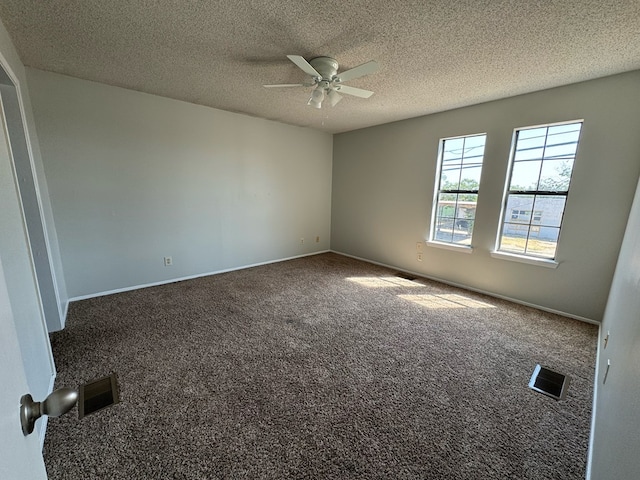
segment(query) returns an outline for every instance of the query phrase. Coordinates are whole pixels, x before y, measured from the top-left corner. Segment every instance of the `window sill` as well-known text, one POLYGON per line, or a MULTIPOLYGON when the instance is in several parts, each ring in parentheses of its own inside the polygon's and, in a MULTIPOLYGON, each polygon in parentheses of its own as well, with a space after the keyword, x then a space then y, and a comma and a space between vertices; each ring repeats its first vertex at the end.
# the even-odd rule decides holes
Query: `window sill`
POLYGON ((540 266, 548 268, 556 269, 559 264, 557 261, 553 260, 533 257, 509 253, 496 251, 492 251, 491 256, 495 258, 523 263, 540 266))
POLYGON ((465 245, 461 245, 453 244, 428 240, 428 241, 424 242, 429 246, 455 251, 468 254, 472 253, 473 247, 465 245))

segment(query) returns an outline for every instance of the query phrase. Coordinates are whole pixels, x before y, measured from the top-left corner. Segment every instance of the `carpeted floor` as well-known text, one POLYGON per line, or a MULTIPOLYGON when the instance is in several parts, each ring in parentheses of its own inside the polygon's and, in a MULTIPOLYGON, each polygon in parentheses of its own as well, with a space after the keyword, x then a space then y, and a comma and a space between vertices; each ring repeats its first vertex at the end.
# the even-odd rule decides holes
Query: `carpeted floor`
POLYGON ((72 303, 65 330, 51 336, 58 373, 57 386, 75 386, 116 371, 120 385, 122 402, 78 420, 77 411, 50 421, 45 446, 45 459, 50 479, 548 479, 582 479, 585 475, 597 333, 595 326, 422 279, 411 281, 395 276, 395 271, 335 254, 321 255, 72 303), (526 388, 536 362, 569 375, 573 379, 566 400, 558 402, 526 388))

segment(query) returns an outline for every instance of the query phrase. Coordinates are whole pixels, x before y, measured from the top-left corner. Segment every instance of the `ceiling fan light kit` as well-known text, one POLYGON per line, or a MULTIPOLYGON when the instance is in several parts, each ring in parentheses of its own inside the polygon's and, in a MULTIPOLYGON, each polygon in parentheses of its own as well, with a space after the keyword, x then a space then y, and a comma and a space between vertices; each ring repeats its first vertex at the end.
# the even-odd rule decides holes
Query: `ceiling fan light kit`
POLYGON ((286 56, 302 70, 312 78, 302 84, 285 84, 263 85, 268 88, 275 88, 304 87, 315 86, 307 105, 320 109, 325 98, 329 100, 331 107, 335 106, 342 98, 341 93, 362 98, 369 98, 374 92, 354 87, 343 85, 343 82, 358 78, 378 71, 378 62, 371 61, 344 72, 338 74, 339 64, 335 59, 328 57, 316 57, 307 62, 302 56, 294 55, 286 56))
POLYGON ((324 91, 321 85, 318 85, 313 91, 307 105, 314 106, 312 107, 320 109, 325 96, 324 91))

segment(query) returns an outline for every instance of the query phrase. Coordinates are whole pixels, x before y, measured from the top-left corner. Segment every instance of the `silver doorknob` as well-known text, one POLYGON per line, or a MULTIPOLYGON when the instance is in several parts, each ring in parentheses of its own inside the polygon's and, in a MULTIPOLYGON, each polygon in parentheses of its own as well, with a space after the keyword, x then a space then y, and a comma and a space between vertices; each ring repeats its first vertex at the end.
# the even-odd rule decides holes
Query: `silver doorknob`
POLYGON ((43 415, 54 417, 60 416, 71 410, 76 403, 78 396, 78 392, 70 388, 65 387, 54 391, 42 402, 34 402, 32 396, 28 393, 21 398, 20 417, 23 434, 26 436, 33 432, 35 421, 43 415))

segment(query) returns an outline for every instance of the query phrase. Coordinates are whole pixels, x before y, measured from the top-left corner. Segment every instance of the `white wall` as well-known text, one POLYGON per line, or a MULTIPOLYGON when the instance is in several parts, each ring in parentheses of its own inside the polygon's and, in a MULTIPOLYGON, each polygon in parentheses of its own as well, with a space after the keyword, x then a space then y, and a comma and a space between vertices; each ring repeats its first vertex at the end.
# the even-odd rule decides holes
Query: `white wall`
POLYGON ((371 260, 578 317, 601 321, 635 186, 640 172, 638 126, 640 122, 640 71, 625 74, 337 135, 334 140, 331 250, 371 260), (584 118, 583 131, 566 208, 564 224, 557 253, 558 269, 553 269, 490 257, 490 251, 494 248, 513 132, 514 128, 584 118), (484 132, 488 134, 473 239, 474 253, 468 254, 426 246, 422 263, 416 259, 416 242, 427 239, 431 217, 439 138, 484 132))
MULTIPOLYGON (((595 402, 595 417, 591 449, 590 480, 627 479, 638 478, 640 470, 640 431, 638 427, 640 420, 640 187, 639 183, 617 265, 602 325, 595 402), (610 333, 606 348, 604 348, 604 337, 610 333), (612 364, 607 374, 607 361, 612 364)), ((640 152, 636 158, 640 160, 640 152)))
POLYGON ((332 135, 319 132, 27 68, 28 80, 60 246, 69 297, 73 298, 260 263, 326 250, 330 239, 332 135), (172 256, 174 265, 168 268, 163 265, 164 256, 172 256))

